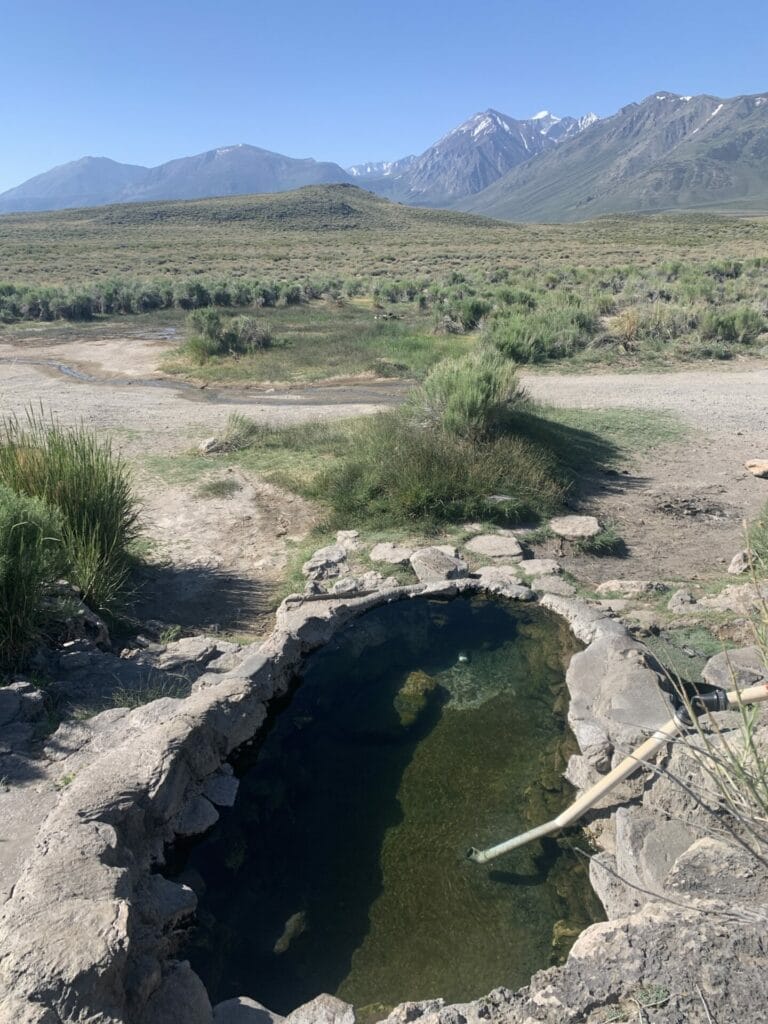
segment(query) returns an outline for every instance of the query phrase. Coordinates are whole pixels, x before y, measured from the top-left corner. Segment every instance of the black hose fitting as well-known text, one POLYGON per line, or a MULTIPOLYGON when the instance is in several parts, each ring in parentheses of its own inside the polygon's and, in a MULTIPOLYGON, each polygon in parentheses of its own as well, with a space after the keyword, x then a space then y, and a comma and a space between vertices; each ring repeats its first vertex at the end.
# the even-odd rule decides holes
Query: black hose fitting
POLYGON ((703 713, 727 710, 730 706, 727 697, 727 691, 721 688, 714 688, 708 692, 694 694, 685 701, 679 697, 673 716, 678 725, 686 729, 692 728, 693 724, 692 716, 698 719, 703 713))

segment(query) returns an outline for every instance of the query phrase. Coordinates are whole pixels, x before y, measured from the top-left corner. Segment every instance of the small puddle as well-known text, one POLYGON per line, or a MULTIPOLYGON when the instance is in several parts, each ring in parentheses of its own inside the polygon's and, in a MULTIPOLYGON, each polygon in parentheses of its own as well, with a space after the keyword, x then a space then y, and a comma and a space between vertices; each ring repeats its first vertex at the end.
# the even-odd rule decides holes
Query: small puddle
POLYGON ((244 994, 283 1014, 324 991, 355 1003, 360 1021, 381 1019, 396 1002, 440 996, 455 1002, 477 997, 498 986, 519 987, 534 971, 563 959, 578 932, 600 914, 582 859, 572 851, 573 837, 532 844, 491 865, 479 866, 464 859, 468 846, 494 843, 549 819, 569 802, 572 792, 559 776, 574 745, 565 723, 564 667, 576 646, 565 624, 537 608, 463 597, 452 601, 404 600, 366 614, 308 660, 302 678, 261 743, 235 766, 242 782, 236 806, 189 853, 180 877, 200 894, 198 923, 184 952, 207 985, 213 1002, 244 994))

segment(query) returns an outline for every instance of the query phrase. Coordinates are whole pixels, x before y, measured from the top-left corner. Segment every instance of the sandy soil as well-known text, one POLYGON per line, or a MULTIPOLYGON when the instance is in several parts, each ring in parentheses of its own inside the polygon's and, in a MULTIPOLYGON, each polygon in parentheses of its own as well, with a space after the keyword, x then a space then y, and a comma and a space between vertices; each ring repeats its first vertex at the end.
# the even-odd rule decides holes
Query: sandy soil
MULTIPOLYGON (((768 482, 755 479, 742 467, 746 459, 768 456, 768 366, 764 362, 663 373, 526 374, 525 383, 533 397, 553 404, 586 408, 631 407, 673 411, 687 426, 685 440, 632 459, 622 472, 589 480, 590 491, 581 506, 616 524, 627 545, 627 558, 573 559, 571 566, 582 578, 596 582, 613 577, 693 578, 716 574, 742 545, 742 522, 768 501, 768 482)), ((54 342, 0 343, 0 408, 5 413, 41 406, 67 424, 82 421, 113 436, 115 446, 131 459, 148 453, 169 454, 189 449, 202 438, 217 434, 234 410, 268 422, 303 422, 369 412, 399 400, 404 387, 396 382, 342 381, 302 388, 200 389, 164 379, 157 368, 170 344, 162 338, 113 338, 54 342)), ((240 489, 227 500, 195 497, 196 487, 168 486, 142 472, 137 476, 147 531, 156 543, 157 568, 147 582, 143 615, 171 622, 260 631, 271 587, 279 580, 287 558, 288 542, 304 537, 314 520, 312 509, 300 499, 237 472, 240 489)))
MULTIPOLYGON (((27 408, 42 409, 66 425, 83 422, 113 439, 114 447, 136 466, 136 485, 142 505, 144 528, 153 542, 151 571, 147 572, 136 616, 165 623, 259 634, 270 629, 271 592, 282 578, 291 542, 303 538, 316 520, 314 511, 302 499, 241 473, 234 474, 240 487, 230 498, 200 498, 196 493, 200 482, 185 486, 169 485, 140 468, 146 454, 168 455, 191 449, 202 439, 220 433, 233 411, 269 422, 309 423, 329 417, 355 416, 396 402, 404 387, 397 382, 341 381, 298 389, 259 388, 218 392, 166 380, 157 368, 170 342, 132 337, 69 341, 64 344, 0 343, 0 411, 23 416, 27 408)), ((211 459, 211 474, 221 475, 215 460, 211 459)))
POLYGON ((525 384, 533 397, 557 405, 584 408, 626 407, 674 412, 686 428, 684 439, 632 458, 623 472, 595 481, 597 490, 584 502, 587 510, 615 522, 628 550, 625 559, 579 559, 578 576, 598 582, 611 578, 695 579, 721 574, 735 552, 744 546, 744 519, 751 519, 768 500, 768 481, 754 478, 743 466, 748 459, 768 457, 768 365, 763 361, 748 364, 717 364, 703 368, 664 373, 600 373, 577 375, 546 374, 525 376, 525 384))

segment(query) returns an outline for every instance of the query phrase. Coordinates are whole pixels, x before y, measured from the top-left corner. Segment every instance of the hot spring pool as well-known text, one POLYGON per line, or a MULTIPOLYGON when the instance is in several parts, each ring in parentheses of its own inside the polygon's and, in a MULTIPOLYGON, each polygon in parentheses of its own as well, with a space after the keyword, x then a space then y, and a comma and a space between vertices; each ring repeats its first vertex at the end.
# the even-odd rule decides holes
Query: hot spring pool
POLYGON ((466 848, 497 842, 552 817, 571 800, 571 789, 559 778, 574 744, 566 726, 565 666, 577 646, 565 624, 537 608, 471 597, 447 601, 401 600, 365 614, 307 660, 301 679, 258 743, 234 763, 242 782, 236 806, 189 852, 179 876, 199 892, 198 922, 183 953, 206 983, 213 1002, 247 994, 281 1014, 325 991, 356 1004, 359 1020, 381 1018, 380 1007, 439 995, 451 1001, 468 1000, 501 985, 513 988, 525 983, 534 971, 562 959, 579 930, 601 916, 582 860, 571 849, 576 838, 550 839, 524 847, 487 867, 466 861, 466 848))

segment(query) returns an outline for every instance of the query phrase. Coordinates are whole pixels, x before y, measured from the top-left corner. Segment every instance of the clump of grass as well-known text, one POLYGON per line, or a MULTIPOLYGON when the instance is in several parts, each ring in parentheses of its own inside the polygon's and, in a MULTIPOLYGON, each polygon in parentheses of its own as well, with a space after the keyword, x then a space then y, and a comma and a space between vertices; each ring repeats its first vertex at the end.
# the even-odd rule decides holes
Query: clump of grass
POLYGON ((768 504, 766 504, 759 515, 750 525, 747 532, 747 544, 751 553, 753 566, 759 576, 768 576, 768 504))
POLYGON ((218 452, 234 452, 244 450, 253 446, 264 432, 264 426, 239 413, 233 413, 228 418, 226 427, 217 447, 218 452))
POLYGON ((626 546, 614 523, 607 523, 592 537, 582 539, 574 542, 574 548, 581 553, 594 555, 598 557, 622 555, 626 553, 626 546))
POLYGON ((361 423, 354 446, 334 465, 318 476, 314 491, 330 504, 334 522, 364 522, 379 526, 425 526, 475 517, 507 523, 542 515, 559 506, 568 485, 568 477, 552 449, 528 439, 519 410, 525 403, 511 363, 494 351, 484 350, 443 362, 432 370, 410 404, 401 409, 379 414, 361 423))
POLYGON ((40 499, 58 514, 65 574, 81 590, 84 600, 100 609, 109 609, 118 601, 127 584, 131 564, 130 547, 138 532, 138 508, 131 491, 127 468, 121 458, 112 453, 110 446, 84 427, 65 428, 30 413, 24 426, 15 417, 0 424, 0 483, 21 494, 40 499))
POLYGON ((232 478, 226 478, 207 481, 200 486, 197 493, 201 496, 207 498, 231 498, 243 488, 240 482, 232 478))
POLYGON ((352 452, 321 474, 313 487, 316 494, 329 503, 334 524, 365 523, 378 526, 434 525, 475 517, 498 522, 515 522, 542 514, 559 506, 568 484, 553 455, 522 437, 501 437, 480 444, 461 439, 441 428, 428 427, 399 412, 383 412, 362 423, 352 452), (502 503, 492 499, 500 494, 507 498, 502 503))
POLYGON ((176 681, 150 676, 136 687, 119 687, 113 690, 109 698, 111 706, 134 709, 163 698, 182 698, 187 695, 189 687, 187 683, 181 680, 176 681))
POLYGON ((63 552, 61 541, 61 522, 57 514, 38 498, 19 494, 0 483, 0 666, 11 667, 21 664, 27 651, 37 636, 41 624, 43 597, 62 570, 63 552))

